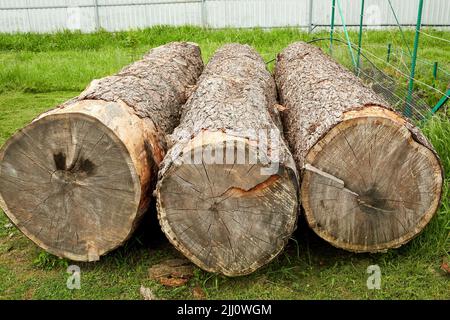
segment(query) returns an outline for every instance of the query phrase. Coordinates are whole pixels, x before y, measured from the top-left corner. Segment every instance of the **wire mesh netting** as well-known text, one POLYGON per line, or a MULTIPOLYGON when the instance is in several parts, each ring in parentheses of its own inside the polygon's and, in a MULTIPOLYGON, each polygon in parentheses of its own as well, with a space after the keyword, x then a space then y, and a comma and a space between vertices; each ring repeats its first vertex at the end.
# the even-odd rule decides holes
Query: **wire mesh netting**
POLYGON ((407 20, 404 14, 405 2, 401 0, 353 1, 354 5, 350 9, 347 2, 340 0, 330 0, 331 14, 330 29, 317 29, 311 34, 311 38, 308 42, 320 47, 331 54, 333 58, 353 71, 368 85, 372 87, 374 91, 380 94, 395 109, 413 120, 421 121, 429 119, 434 113, 439 112, 448 115, 450 102, 446 104, 450 97, 450 63, 448 57, 450 50, 450 38, 447 32, 435 28, 423 27, 420 18, 426 18, 429 7, 425 6, 422 11, 422 0, 411 1, 408 6, 409 16, 407 20), (359 28, 355 26, 351 13, 360 9, 360 23, 359 28), (381 22, 387 19, 393 20, 391 25, 385 25, 381 22), (375 30, 381 32, 366 32, 369 30, 375 30), (331 34, 324 30, 327 30, 333 30, 331 34), (354 27, 349 28, 347 22, 354 27), (412 23, 415 19, 416 24, 412 23))
MULTIPOLYGON (((368 85, 376 92, 383 96, 392 107, 414 120, 425 120, 445 104, 439 103, 449 98, 450 68, 447 58, 436 54, 436 60, 426 59, 419 54, 421 46, 431 51, 434 46, 444 52, 443 48, 450 48, 450 40, 446 34, 437 30, 430 30, 422 28, 414 28, 405 29, 404 22, 400 21, 396 10, 402 6, 398 0, 386 0, 386 5, 389 4, 390 13, 395 19, 397 26, 390 28, 383 28, 386 45, 375 44, 371 43, 369 37, 364 37, 364 27, 358 32, 347 29, 345 21, 345 13, 342 9, 341 0, 335 0, 336 17, 334 22, 341 27, 334 29, 332 51, 330 49, 330 38, 322 38, 310 40, 330 53, 334 58, 352 70, 368 85), (410 72, 413 67, 415 72, 410 72), (357 45, 361 40, 361 46, 357 45)), ((361 1, 361 22, 368 18, 364 9, 364 1, 361 1)), ((421 11, 418 7, 418 25, 420 26, 421 11)))
POLYGON ((421 120, 429 116, 432 108, 426 100, 427 93, 418 87, 412 92, 411 99, 407 99, 408 93, 408 86, 409 78, 396 74, 390 74, 380 69, 371 61, 364 57, 361 59, 360 66, 359 75, 366 84, 370 85, 375 92, 383 96, 390 105, 398 111, 408 115, 412 120, 421 120))
MULTIPOLYGON (((332 47, 332 57, 359 76, 363 82, 379 94, 395 109, 415 121, 425 120, 432 115, 432 110, 438 100, 447 95, 450 83, 450 69, 446 61, 435 62, 422 58, 418 58, 416 64, 416 71, 414 79, 414 88, 408 100, 408 88, 410 77, 411 56, 407 50, 396 42, 394 38, 390 39, 397 47, 388 42, 386 46, 367 43, 361 48, 359 70, 355 67, 353 59, 356 59, 358 47, 354 42, 349 41, 353 51, 353 58, 349 50, 348 42, 341 32, 335 32, 332 47)), ((319 38, 314 37, 308 43, 318 46, 324 51, 330 53, 330 37, 319 38)), ((271 59, 266 62, 271 63, 276 59, 271 59)), ((395 30, 390 33, 396 35, 395 30)), ((444 109, 446 113, 448 105, 444 109)))

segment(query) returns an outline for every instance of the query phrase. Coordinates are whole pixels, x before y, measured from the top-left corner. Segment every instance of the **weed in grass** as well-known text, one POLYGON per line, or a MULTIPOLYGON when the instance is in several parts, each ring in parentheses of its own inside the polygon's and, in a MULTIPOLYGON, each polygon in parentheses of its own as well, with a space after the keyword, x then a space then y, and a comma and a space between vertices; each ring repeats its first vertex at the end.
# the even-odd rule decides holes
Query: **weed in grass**
POLYGON ((59 269, 62 268, 66 269, 69 265, 68 261, 66 259, 62 259, 55 256, 44 251, 41 251, 38 255, 33 261, 33 264, 35 267, 47 270, 51 270, 57 268, 59 269))

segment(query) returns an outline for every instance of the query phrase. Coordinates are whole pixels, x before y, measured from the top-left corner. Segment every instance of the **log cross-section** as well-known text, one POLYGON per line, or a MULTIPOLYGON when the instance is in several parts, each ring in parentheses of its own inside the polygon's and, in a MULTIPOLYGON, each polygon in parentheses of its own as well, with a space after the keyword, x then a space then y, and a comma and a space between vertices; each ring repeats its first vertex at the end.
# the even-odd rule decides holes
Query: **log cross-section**
POLYGON ((371 89, 363 84, 360 79, 333 60, 318 48, 299 41, 289 46, 278 55, 275 76, 281 102, 286 109, 282 114, 285 135, 303 179, 301 185, 301 201, 308 223, 318 235, 337 247, 357 252, 375 252, 398 247, 407 242, 419 233, 431 219, 439 206, 442 189, 443 173, 437 154, 418 128, 393 110, 371 89))
POLYGON ((165 137, 178 123, 181 107, 203 69, 200 50, 196 43, 172 43, 153 49, 141 60, 126 67, 117 74, 94 81, 77 97, 41 115, 28 125, 13 135, 0 149, 0 205, 11 220, 23 233, 38 245, 49 252, 58 256, 80 261, 98 260, 100 256, 119 246, 129 237, 147 208, 156 179, 157 169, 166 151, 165 137))
POLYGON ((218 50, 205 68, 196 89, 184 107, 180 124, 171 136, 172 146, 162 164, 156 191, 158 215, 163 230, 172 244, 191 260, 205 270, 232 276, 248 274, 270 261, 281 251, 296 226, 298 189, 295 164, 278 128, 279 120, 277 111, 275 84, 261 57, 248 45, 230 44, 218 50))

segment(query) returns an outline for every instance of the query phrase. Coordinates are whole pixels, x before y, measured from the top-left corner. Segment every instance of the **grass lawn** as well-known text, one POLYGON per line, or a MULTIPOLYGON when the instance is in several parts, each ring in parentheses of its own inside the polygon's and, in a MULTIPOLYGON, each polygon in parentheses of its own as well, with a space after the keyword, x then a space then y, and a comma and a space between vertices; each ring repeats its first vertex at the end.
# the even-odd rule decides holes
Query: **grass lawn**
MULTIPOLYGON (((94 263, 75 263, 81 267, 81 290, 69 290, 66 286, 68 261, 54 257, 42 251, 11 225, 4 213, 0 210, 0 299, 141 299, 139 289, 141 285, 151 288, 157 297, 167 299, 193 298, 194 289, 200 287, 208 299, 450 299, 450 276, 440 269, 443 259, 447 259, 450 251, 450 203, 449 199, 450 147, 450 121, 446 109, 421 126, 440 155, 446 174, 441 208, 422 234, 401 248, 378 254, 353 254, 335 248, 323 241, 307 228, 304 220, 300 218, 298 228, 285 251, 272 262, 249 276, 229 278, 212 274, 196 269, 193 277, 186 285, 175 288, 164 287, 148 277, 148 268, 168 258, 179 257, 178 253, 167 241, 157 225, 155 207, 151 208, 145 220, 132 238, 123 246, 94 263), (381 268, 381 290, 367 290, 367 267, 376 264, 381 268)), ((276 53, 293 41, 327 37, 326 31, 310 35, 291 29, 259 30, 204 30, 192 27, 156 27, 146 30, 115 33, 100 32, 92 34, 62 33, 51 35, 37 35, 33 34, 11 35, 0 34, 0 146, 16 131, 40 113, 78 94, 92 79, 115 73, 123 66, 139 58, 152 47, 176 40, 194 41, 200 44, 205 62, 221 44, 229 42, 248 43, 256 48, 272 68, 276 53)), ((382 69, 406 84, 401 73, 408 72, 408 60, 402 53, 408 49, 397 31, 366 31, 363 37, 363 52, 382 69), (392 66, 384 64, 387 43, 393 43, 392 66), (370 55, 381 57, 380 62, 370 55)), ((450 80, 450 52, 450 45, 431 38, 422 37, 416 77, 425 83, 432 84, 432 70, 430 63, 438 61, 441 68, 435 87, 444 92, 450 80)), ((334 56, 349 67, 350 61, 345 44, 336 44, 334 56)), ((431 105, 440 98, 438 93, 418 83, 424 99, 431 105)), ((429 34, 450 39, 450 32, 427 30, 429 34)), ((407 30, 405 35, 411 45, 413 34, 407 30)), ((314 43, 326 49, 328 41, 314 43)), ((350 33, 352 40, 356 42, 356 33, 350 33)))

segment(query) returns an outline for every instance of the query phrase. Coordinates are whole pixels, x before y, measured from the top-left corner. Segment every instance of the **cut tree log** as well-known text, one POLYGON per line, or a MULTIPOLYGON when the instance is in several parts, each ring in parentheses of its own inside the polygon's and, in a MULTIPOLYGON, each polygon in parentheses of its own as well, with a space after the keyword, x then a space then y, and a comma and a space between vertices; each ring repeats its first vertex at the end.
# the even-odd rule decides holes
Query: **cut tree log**
POLYGON ((249 45, 229 44, 218 50, 206 67, 194 92, 184 107, 180 124, 171 136, 172 146, 162 163, 156 190, 158 215, 162 229, 172 244, 194 263, 207 271, 220 273, 230 276, 244 275, 252 272, 275 257, 283 248, 296 226, 298 199, 298 186, 295 164, 278 128, 279 118, 277 109, 275 84, 261 57, 249 45))
POLYGON ((41 115, 11 137, 0 150, 0 205, 15 225, 28 237, 42 248, 55 255, 79 261, 96 261, 102 255, 117 247, 129 238, 149 204, 152 190, 156 183, 157 168, 166 153, 165 137, 178 124, 181 108, 203 68, 199 46, 191 43, 171 43, 152 50, 141 60, 126 67, 117 74, 94 81, 77 97, 41 115))
POLYGON ((418 128, 389 107, 385 101, 362 83, 360 79, 333 60, 318 48, 299 41, 287 47, 277 58, 275 76, 281 102, 287 109, 282 115, 286 138, 293 154, 299 171, 302 171, 301 199, 306 218, 311 228, 321 237, 337 247, 356 252, 375 252, 398 247, 407 242, 420 232, 431 219, 439 206, 442 190, 443 172, 437 154, 418 128))

